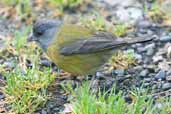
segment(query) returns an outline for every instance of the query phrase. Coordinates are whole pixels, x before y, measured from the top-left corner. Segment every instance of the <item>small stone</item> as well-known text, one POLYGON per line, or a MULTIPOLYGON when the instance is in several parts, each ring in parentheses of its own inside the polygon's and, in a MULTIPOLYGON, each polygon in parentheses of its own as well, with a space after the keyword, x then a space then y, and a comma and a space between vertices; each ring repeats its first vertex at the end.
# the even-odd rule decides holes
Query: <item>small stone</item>
POLYGON ((155 77, 157 80, 160 79, 165 79, 166 75, 166 72, 161 70, 161 71, 158 72, 155 77))
POLYGON ((143 61, 144 65, 148 65, 151 61, 151 58, 147 57, 145 57, 145 59, 143 61))
POLYGON ((151 78, 146 78, 145 77, 144 82, 148 83, 151 82, 151 78))
POLYGON ((0 94, 0 99, 6 98, 5 97, 1 92, 0 94))
POLYGON ((8 61, 6 61, 5 63, 4 61, 4 65, 9 68, 14 68, 15 66, 14 62, 8 61))
POLYGON ((140 20, 137 24, 136 26, 139 28, 146 28, 151 27, 151 22, 150 22, 146 20, 140 20))
POLYGON ((138 54, 134 54, 135 59, 138 60, 142 60, 142 55, 138 54))
POLYGON ((167 76, 166 75, 166 80, 169 81, 171 81, 171 75, 167 76))
POLYGON ((133 69, 137 71, 142 71, 143 69, 144 68, 140 65, 138 65, 133 68, 133 69))
POLYGON ((170 66, 167 61, 163 61, 165 62, 159 62, 158 64, 158 68, 160 68, 162 70, 167 71, 171 69, 170 66))
POLYGON ((44 109, 43 111, 42 109, 41 114, 47 114, 47 113, 44 109))
POLYGON ((150 73, 154 73, 157 66, 156 67, 153 63, 152 65, 147 65, 147 67, 146 67, 149 71, 150 73))
POLYGON ((162 89, 165 90, 171 89, 171 83, 165 83, 162 85, 162 89))
POLYGON ((155 56, 152 58, 154 63, 156 63, 163 60, 163 58, 160 54, 159 56, 155 56))
POLYGON ((169 35, 165 36, 161 36, 160 39, 161 42, 166 42, 171 41, 171 36, 167 36, 169 35))
POLYGON ((144 47, 138 47, 137 50, 139 53, 145 52, 146 51, 144 47))
POLYGON ((48 60, 45 59, 40 61, 41 63, 41 65, 48 67, 50 67, 52 64, 52 62, 48 60))
POLYGON ((154 48, 149 48, 146 53, 146 55, 151 56, 154 54, 154 48))
POLYGON ((145 48, 147 50, 151 48, 155 48, 155 43, 151 43, 153 44, 146 45, 145 48))
POLYGON ((146 68, 145 70, 141 71, 140 74, 141 77, 147 77, 147 76, 149 72, 146 68))
POLYGON ((123 76, 125 71, 123 70, 125 69, 117 69, 113 71, 115 72, 114 73, 118 75, 119 76, 123 76))
POLYGON ((143 86, 146 87, 150 86, 152 84, 148 83, 144 83, 143 86))

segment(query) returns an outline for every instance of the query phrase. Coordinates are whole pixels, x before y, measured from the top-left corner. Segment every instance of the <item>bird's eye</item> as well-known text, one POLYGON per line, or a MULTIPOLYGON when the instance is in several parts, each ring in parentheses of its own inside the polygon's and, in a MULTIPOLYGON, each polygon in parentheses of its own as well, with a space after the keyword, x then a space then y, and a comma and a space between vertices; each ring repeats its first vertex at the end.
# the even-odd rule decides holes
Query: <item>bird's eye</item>
POLYGON ((43 32, 39 31, 38 32, 37 30, 36 35, 39 36, 43 35, 43 32))

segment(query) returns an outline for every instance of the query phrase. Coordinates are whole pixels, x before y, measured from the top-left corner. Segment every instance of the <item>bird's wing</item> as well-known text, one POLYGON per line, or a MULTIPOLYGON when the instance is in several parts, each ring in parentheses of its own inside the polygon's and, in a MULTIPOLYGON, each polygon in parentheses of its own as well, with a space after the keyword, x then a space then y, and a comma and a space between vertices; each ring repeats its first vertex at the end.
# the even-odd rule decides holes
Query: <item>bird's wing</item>
POLYGON ((94 37, 86 39, 82 38, 84 39, 77 40, 77 41, 72 43, 68 45, 68 44, 60 48, 60 52, 62 55, 66 55, 81 54, 88 54, 92 53, 99 52, 106 50, 115 48, 127 44, 127 42, 123 40, 116 40, 113 38, 114 39, 109 38, 95 37, 94 35, 94 37))

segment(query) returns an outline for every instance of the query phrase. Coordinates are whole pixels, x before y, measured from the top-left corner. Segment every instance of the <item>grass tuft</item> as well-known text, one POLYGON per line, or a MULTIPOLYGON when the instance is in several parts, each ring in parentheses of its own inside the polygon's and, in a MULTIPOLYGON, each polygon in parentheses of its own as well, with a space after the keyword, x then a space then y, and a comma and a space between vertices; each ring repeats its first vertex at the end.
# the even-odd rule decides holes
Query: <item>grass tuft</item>
POLYGON ((115 89, 112 90, 107 92, 99 92, 97 95, 92 92, 91 91, 90 87, 88 83, 85 83, 85 84, 77 89, 75 95, 75 100, 71 102, 71 103, 73 107, 73 113, 76 114, 117 114, 124 114, 125 110, 124 109, 126 108, 126 104, 123 97, 122 98, 122 94, 124 93, 120 92, 117 94, 115 94, 115 89))
POLYGON ((71 113, 76 114, 153 114, 163 112, 160 114, 168 114, 171 112, 169 107, 171 103, 168 102, 170 101, 165 99, 164 101, 162 98, 160 102, 163 104, 163 109, 162 107, 159 111, 158 108, 153 104, 155 103, 151 95, 146 91, 142 90, 142 88, 136 88, 129 92, 131 94, 129 95, 132 100, 133 101, 128 103, 125 99, 124 94, 121 90, 120 92, 120 90, 116 92, 115 87, 114 87, 109 91, 100 92, 100 91, 97 93, 92 92, 90 88, 90 84, 86 82, 81 87, 77 87, 72 95, 74 96, 74 98, 70 100, 70 109, 71 113), (166 104, 167 102, 167 106, 166 104))
POLYGON ((47 92, 46 94, 46 89, 50 83, 54 80, 55 76, 51 75, 51 69, 49 68, 43 70, 45 71, 42 72, 37 69, 33 68, 31 69, 27 69, 27 73, 23 73, 21 69, 18 68, 13 71, 9 73, 9 72, 4 73, 4 75, 6 79, 6 85, 3 89, 2 87, 2 92, 3 92, 5 96, 5 100, 11 107, 12 111, 16 112, 17 113, 25 113, 27 112, 32 113, 39 107, 43 105, 47 101, 48 97, 47 92))
POLYGON ((109 61, 109 63, 111 66, 110 70, 111 69, 119 69, 117 68, 122 69, 128 69, 130 65, 135 65, 136 63, 134 55, 134 52, 132 51, 125 53, 124 53, 120 51, 116 53, 115 53, 109 61))

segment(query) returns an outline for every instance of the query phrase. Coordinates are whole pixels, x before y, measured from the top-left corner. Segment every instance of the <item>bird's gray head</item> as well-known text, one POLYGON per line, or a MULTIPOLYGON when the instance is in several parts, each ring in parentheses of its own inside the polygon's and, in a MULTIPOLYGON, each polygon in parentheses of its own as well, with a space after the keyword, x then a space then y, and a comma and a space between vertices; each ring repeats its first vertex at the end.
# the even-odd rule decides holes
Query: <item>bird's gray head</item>
POLYGON ((58 20, 41 20, 37 22, 33 25, 33 27, 32 34, 31 32, 28 38, 28 41, 33 41, 37 42, 44 51, 46 51, 48 47, 53 41, 54 40, 56 35, 59 31, 60 28, 62 24, 62 21, 58 20))

